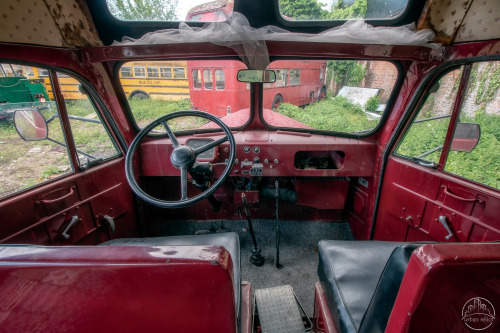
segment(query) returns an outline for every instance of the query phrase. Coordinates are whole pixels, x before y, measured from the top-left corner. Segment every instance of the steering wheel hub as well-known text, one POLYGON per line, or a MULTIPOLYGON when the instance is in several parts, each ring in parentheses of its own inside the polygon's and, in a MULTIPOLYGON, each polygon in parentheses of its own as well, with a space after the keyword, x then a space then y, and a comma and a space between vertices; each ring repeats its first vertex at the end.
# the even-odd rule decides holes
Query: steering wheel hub
POLYGON ((172 163, 172 165, 178 169, 185 168, 190 168, 194 163, 196 159, 196 156, 192 148, 188 146, 178 146, 172 151, 170 159, 172 163))

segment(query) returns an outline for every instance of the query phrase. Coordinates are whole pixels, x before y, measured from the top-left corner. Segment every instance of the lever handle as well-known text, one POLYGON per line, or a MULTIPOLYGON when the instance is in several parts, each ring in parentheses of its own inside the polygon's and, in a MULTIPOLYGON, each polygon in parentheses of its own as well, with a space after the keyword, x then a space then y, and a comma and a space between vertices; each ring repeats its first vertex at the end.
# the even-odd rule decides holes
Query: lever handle
POLYGON ((64 230, 61 234, 62 237, 68 240, 71 236, 68 233, 73 226, 79 219, 79 217, 77 216, 72 216, 70 221, 64 230))
POLYGON ((452 237, 454 236, 454 235, 447 223, 446 218, 445 216, 439 216, 439 221, 449 234, 446 237, 445 235, 445 239, 448 240, 452 237))
POLYGON ((115 235, 116 228, 115 225, 113 218, 107 215, 106 214, 103 218, 103 222, 104 221, 110 226, 112 235, 115 235))

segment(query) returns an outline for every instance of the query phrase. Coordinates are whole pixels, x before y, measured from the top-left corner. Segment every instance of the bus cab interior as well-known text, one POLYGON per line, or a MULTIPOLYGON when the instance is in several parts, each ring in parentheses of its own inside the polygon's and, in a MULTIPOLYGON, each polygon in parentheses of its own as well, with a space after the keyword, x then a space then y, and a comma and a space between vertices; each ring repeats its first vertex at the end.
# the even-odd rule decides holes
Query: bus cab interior
POLYGON ((500 325, 500 225, 500 7, 497 0, 393 0, 318 1, 264 0, 171 1, 69 0, 4 0, 0 6, 0 92, 24 104, 12 106, 6 96, 0 103, 0 175, 0 331, 11 332, 277 332, 496 332, 500 325), (28 93, 34 84, 41 93, 28 93))

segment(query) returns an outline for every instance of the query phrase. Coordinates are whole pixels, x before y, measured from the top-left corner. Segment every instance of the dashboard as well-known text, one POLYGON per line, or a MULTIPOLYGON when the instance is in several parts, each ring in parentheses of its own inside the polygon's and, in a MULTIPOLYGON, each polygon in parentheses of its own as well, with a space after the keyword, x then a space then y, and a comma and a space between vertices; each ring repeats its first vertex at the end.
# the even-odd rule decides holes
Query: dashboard
MULTIPOLYGON (((346 176, 367 177, 373 175, 376 146, 375 142, 350 138, 335 137, 305 133, 282 131, 242 131, 233 133, 236 143, 236 158, 232 167, 230 176, 237 177, 342 177, 346 176)), ((178 177, 181 173, 170 163, 170 154, 173 148, 168 138, 145 141, 141 146, 141 175, 146 176, 157 176, 178 177)), ((225 142, 219 146, 209 150, 198 156, 197 161, 212 163, 215 178, 223 172, 229 157, 229 143, 225 142)), ((202 146, 214 140, 221 138, 224 134, 214 133, 178 137, 179 142, 194 148, 202 146)))

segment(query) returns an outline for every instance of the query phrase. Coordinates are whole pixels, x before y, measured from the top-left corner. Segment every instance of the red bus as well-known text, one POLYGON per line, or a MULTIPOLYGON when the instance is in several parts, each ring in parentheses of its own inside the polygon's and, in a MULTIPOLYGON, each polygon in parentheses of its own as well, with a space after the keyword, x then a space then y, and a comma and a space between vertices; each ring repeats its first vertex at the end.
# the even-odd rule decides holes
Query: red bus
MULTIPOLYGON (((219 61, 212 62, 205 60, 201 61, 187 61, 191 105, 194 110, 206 111, 220 117, 249 107, 249 100, 244 92, 249 90, 249 84, 240 82, 236 80, 238 70, 247 68, 244 64, 234 61, 228 61, 226 65, 222 67, 219 61), (206 90, 213 91, 207 95, 206 90)), ((326 61, 290 61, 280 60, 272 63, 268 68, 275 70, 277 79, 274 83, 264 84, 264 90, 263 107, 267 109, 277 109, 281 103, 288 103, 301 106, 326 98, 326 61)), ((220 1, 214 1, 191 8, 186 17, 186 21, 202 21, 207 22, 224 21, 230 16, 233 10, 234 2, 224 0, 220 1)))
MULTIPOLYGON (((205 111, 220 117, 249 107, 249 101, 245 92, 249 90, 249 84, 237 81, 237 71, 246 68, 245 64, 235 61, 228 61, 222 67, 220 61, 193 61, 187 62, 191 106, 195 110, 205 111), (211 93, 207 94, 208 89, 211 93)), ((296 105, 304 105, 326 98, 325 74, 326 70, 326 61, 297 61, 279 60, 270 64, 269 68, 276 72, 276 82, 264 84, 263 107, 267 109, 276 109, 282 103, 288 103, 296 105)))

